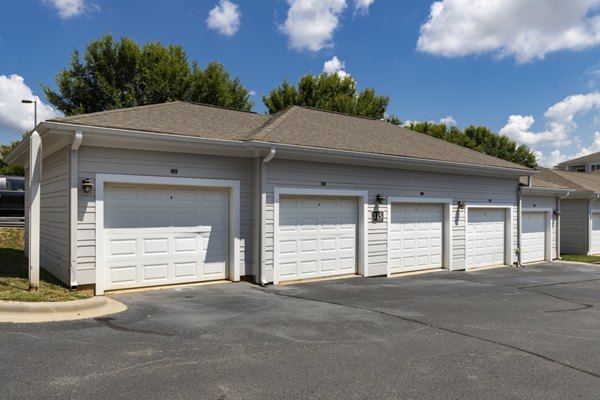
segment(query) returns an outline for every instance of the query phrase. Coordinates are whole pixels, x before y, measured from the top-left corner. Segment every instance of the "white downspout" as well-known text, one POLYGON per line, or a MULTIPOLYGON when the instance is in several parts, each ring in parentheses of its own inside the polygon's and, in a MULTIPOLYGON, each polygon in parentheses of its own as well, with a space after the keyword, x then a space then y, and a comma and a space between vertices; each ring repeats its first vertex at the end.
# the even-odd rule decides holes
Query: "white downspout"
POLYGON ((70 265, 70 287, 72 290, 77 288, 77 246, 78 216, 78 151, 83 139, 83 134, 81 130, 77 130, 74 135, 69 155, 69 174, 70 178, 69 195, 69 223, 70 265))
POLYGON ((265 212, 267 204, 266 181, 267 183, 267 165, 275 156, 276 152, 276 148, 271 148, 269 154, 263 158, 260 167, 260 191, 261 195, 260 216, 259 249, 260 247, 260 261, 259 266, 260 284, 264 287, 268 282, 265 277, 266 259, 266 250, 264 237, 266 230, 266 221, 265 212))
POLYGON ((592 232, 592 216, 593 216, 591 203, 597 201, 600 197, 600 193, 595 193, 594 195, 595 197, 588 202, 588 250, 586 254, 591 255, 592 232))
POLYGON ((517 218, 517 267, 523 267, 522 262, 522 253, 521 249, 522 235, 522 203, 523 191, 520 185, 518 189, 517 218))
POLYGON ((558 197, 557 199, 556 210, 556 220, 557 218, 556 227, 556 259, 560 261, 560 240, 561 236, 560 231, 561 227, 561 223, 560 204, 561 200, 565 199, 570 196, 570 192, 566 192, 562 197, 558 197))

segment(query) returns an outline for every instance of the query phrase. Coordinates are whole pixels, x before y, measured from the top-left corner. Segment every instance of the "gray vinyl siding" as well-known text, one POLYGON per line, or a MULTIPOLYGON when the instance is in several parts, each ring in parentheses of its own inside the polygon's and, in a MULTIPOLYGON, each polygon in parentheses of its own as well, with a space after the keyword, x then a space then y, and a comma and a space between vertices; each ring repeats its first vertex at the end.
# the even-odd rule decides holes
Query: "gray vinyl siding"
POLYGON ((69 153, 67 146, 42 160, 43 173, 41 177, 40 228, 40 266, 69 286, 70 282, 68 211, 68 188, 69 176, 68 157, 69 153))
MULTIPOLYGON (((252 274, 252 225, 253 221, 252 208, 254 199, 252 197, 253 159, 243 158, 150 151, 82 146, 79 150, 79 165, 78 182, 89 177, 95 186, 95 177, 96 173, 110 174, 156 176, 189 178, 240 180, 240 272, 242 276, 252 274), (171 175, 171 168, 179 169, 177 175, 171 175)), ((78 285, 95 283, 95 190, 88 194, 79 192, 78 201, 78 228, 77 245, 78 285)))
POLYGON ((464 201, 468 204, 509 205, 513 210, 513 249, 516 249, 516 225, 517 179, 496 178, 415 171, 310 162, 275 159, 268 164, 266 221, 265 241, 266 247, 265 276, 269 282, 273 280, 274 220, 273 207, 275 187, 362 190, 368 191, 369 214, 368 219, 368 259, 370 276, 386 274, 387 268, 388 239, 387 234, 388 223, 387 206, 384 222, 372 223, 371 216, 378 193, 385 193, 388 197, 433 198, 453 198, 452 217, 452 265, 454 269, 465 269, 465 210, 457 210, 456 201, 464 201), (321 182, 326 182, 326 187, 322 186, 321 182))
POLYGON ((551 218, 552 218, 551 225, 551 259, 556 259, 557 228, 557 221, 554 212, 556 210, 557 198, 550 196, 544 196, 524 195, 522 204, 523 208, 530 208, 528 209, 537 208, 552 209, 551 218))
POLYGON ((588 200, 584 199, 566 199, 561 201, 561 253, 566 254, 587 254, 589 245, 588 236, 589 223, 588 210, 588 200))

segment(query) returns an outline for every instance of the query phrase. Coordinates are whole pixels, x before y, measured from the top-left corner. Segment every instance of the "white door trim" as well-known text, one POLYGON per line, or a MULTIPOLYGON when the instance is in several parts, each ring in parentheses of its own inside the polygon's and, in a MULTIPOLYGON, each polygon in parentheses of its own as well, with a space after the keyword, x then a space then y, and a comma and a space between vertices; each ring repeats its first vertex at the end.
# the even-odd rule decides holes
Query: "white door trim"
POLYGON ((95 219, 95 230, 96 244, 95 249, 96 271, 96 295, 103 295, 105 286, 104 247, 104 191, 106 183, 120 183, 154 185, 187 186, 199 187, 222 188, 229 189, 229 268, 228 275, 230 280, 239 282, 240 276, 240 180, 227 180, 169 177, 132 175, 102 174, 95 174, 95 204, 96 208, 95 219))
POLYGON ((592 208, 592 206, 591 201, 588 201, 588 210, 589 208, 588 217, 588 248, 587 255, 591 255, 595 254, 592 249, 592 245, 593 225, 593 214, 600 214, 600 209, 596 208, 592 208))
POLYGON ((504 236, 505 240, 504 247, 504 265, 512 265, 513 259, 513 215, 514 205, 509 205, 475 204, 471 205, 467 204, 465 207, 465 271, 471 269, 467 263, 468 261, 468 223, 469 209, 471 208, 486 209, 505 209, 505 232, 504 236))
POLYGON ((545 208, 529 207, 527 208, 522 208, 521 212, 542 212, 546 213, 545 218, 545 240, 544 261, 552 261, 552 224, 553 208, 545 208))
POLYGON ((428 203, 441 204, 445 205, 444 209, 443 224, 443 242, 442 267, 449 270, 453 270, 452 263, 452 229, 451 220, 453 198, 439 198, 405 197, 388 197, 387 244, 387 277, 391 275, 390 243, 391 237, 391 227, 392 205, 394 203, 428 203))
POLYGON ((299 188, 274 187, 274 194, 273 209, 274 215, 273 230, 274 234, 273 267, 273 283, 278 285, 279 281, 279 216, 280 195, 287 195, 322 196, 337 197, 352 197, 357 198, 358 202, 358 273, 364 276, 368 276, 368 252, 367 248, 368 238, 368 191, 341 190, 333 189, 299 188))

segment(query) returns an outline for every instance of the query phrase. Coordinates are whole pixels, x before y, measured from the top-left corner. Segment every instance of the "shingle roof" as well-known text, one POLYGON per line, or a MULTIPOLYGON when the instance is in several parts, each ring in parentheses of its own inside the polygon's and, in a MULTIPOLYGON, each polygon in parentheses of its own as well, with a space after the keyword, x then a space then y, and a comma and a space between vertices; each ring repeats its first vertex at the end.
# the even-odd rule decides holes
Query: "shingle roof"
POLYGON ((479 165, 529 170, 528 168, 457 145, 383 121, 302 107, 293 107, 265 126, 253 139, 278 144, 286 144, 387 155, 479 165))
POLYGON ((270 120, 271 116, 192 103, 178 101, 172 102, 78 115, 53 119, 49 121, 91 126, 161 133, 226 140, 245 140, 266 122, 270 120))
POLYGON ((600 175, 577 172, 565 171, 553 169, 549 169, 540 172, 533 177, 532 186, 534 187, 551 188, 567 188, 574 189, 579 192, 600 192, 600 175))
POLYGON ((600 162, 600 152, 596 152, 588 155, 569 160, 559 163, 558 166, 562 166, 578 164, 584 164, 587 162, 600 162))
POLYGON ((273 115, 263 115, 186 102, 167 103, 59 118, 49 121, 81 125, 141 131, 228 140, 266 142, 266 143, 292 145, 384 155, 397 156, 427 160, 445 161, 454 163, 515 169, 530 171, 529 168, 481 153, 382 121, 296 106, 273 115))

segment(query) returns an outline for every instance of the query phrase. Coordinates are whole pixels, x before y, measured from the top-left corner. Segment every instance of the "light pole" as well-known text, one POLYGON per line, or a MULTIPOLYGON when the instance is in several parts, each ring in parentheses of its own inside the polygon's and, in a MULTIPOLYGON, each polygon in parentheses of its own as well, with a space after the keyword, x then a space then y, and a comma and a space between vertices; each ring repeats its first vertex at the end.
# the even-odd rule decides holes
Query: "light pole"
POLYGON ((33 103, 34 105, 34 130, 37 125, 37 101, 35 100, 28 100, 24 99, 23 98, 22 103, 26 104, 30 104, 33 103))

